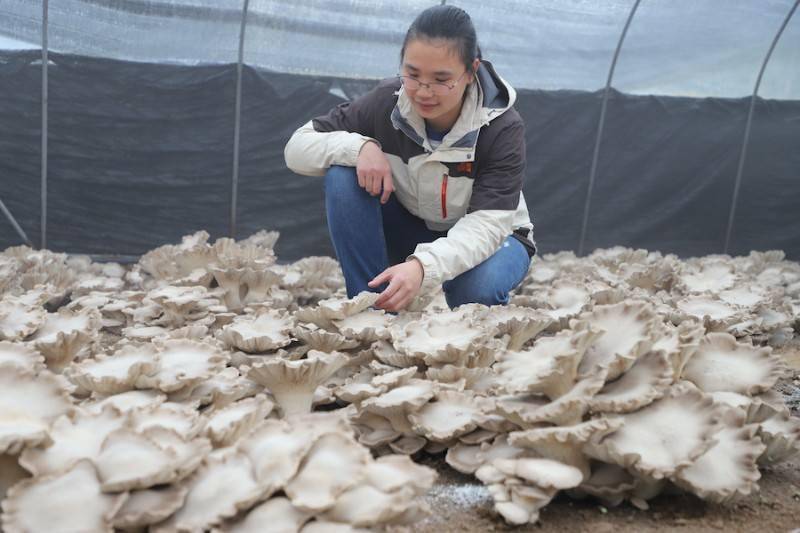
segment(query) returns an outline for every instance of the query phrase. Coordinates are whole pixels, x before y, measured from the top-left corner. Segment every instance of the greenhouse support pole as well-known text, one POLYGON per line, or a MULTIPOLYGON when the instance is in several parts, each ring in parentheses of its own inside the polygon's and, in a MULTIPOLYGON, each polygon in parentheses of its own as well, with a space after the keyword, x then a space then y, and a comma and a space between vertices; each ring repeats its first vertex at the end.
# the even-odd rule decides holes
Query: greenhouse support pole
POLYGON ((590 203, 596 176, 599 157, 599 153, 603 134, 607 104, 609 97, 611 84, 618 57, 630 24, 637 10, 641 0, 636 0, 630 12, 617 44, 617 46, 612 60, 606 83, 602 102, 597 135, 594 150, 583 216, 582 225, 578 249, 578 256, 583 255, 583 251, 587 230, 588 219, 590 210, 590 203))
POLYGON ((47 245, 47 184, 48 170, 47 166, 48 158, 48 6, 48 0, 43 0, 42 33, 42 123, 41 150, 41 193, 40 248, 45 249, 47 245))
POLYGON ((739 160, 731 205, 730 207, 723 253, 727 254, 729 249, 738 197, 750 134, 756 99, 762 78, 768 63, 775 48, 781 36, 800 3, 800 0, 796 0, 793 6, 785 18, 780 28, 775 36, 760 68, 751 98, 739 160))
POLYGON ((240 140, 242 83, 243 59, 245 36, 249 4, 249 0, 244 0, 242 14, 239 41, 237 67, 235 106, 234 143, 233 166, 231 186, 231 193, 230 216, 229 237, 235 240, 236 232, 236 221, 238 189, 240 140))
POLYGON ((0 209, 19 235, 23 240, 25 244, 31 246, 31 243, 27 236, 12 214, 7 208, 4 203, 0 199, 0 209))

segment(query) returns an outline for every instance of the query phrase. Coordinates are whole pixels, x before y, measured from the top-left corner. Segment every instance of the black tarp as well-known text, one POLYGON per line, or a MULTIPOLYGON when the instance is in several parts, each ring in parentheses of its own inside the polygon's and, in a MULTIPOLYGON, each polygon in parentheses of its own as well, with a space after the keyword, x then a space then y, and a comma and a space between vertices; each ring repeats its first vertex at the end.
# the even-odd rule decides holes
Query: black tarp
MULTIPOLYGON (((138 63, 53 54, 49 70, 48 249, 75 253, 134 256, 204 228, 215 238, 228 235, 234 133, 235 65, 194 66, 138 63)), ((612 92, 589 219, 586 250, 622 244, 686 256, 721 253, 750 98, 733 99, 635 96, 612 92)), ((237 234, 240 238, 264 228, 282 232, 276 252, 282 260, 333 253, 327 236, 321 180, 293 175, 283 164, 283 147, 294 128, 342 101, 330 88, 358 93, 370 85, 366 82, 278 74, 244 68, 237 234)), ((521 90, 516 105, 526 122, 528 161, 525 195, 533 215, 541 253, 577 248, 603 92, 521 90)), ((757 101, 730 253, 739 254, 752 250, 783 249, 791 259, 800 259, 800 101, 757 101)), ((0 53, 0 197, 33 241, 38 243, 40 214, 41 66, 38 52, 0 53)), ((0 249, 21 243, 9 222, 0 218, 0 249)))

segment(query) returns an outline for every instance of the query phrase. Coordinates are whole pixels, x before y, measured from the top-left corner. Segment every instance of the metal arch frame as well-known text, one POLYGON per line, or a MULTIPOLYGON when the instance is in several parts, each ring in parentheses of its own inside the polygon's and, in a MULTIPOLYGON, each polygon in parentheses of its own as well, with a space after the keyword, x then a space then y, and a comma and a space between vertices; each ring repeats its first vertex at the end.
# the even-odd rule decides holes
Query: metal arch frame
POLYGON ((49 5, 48 0, 43 0, 42 33, 42 124, 41 151, 41 207, 40 230, 40 248, 45 249, 47 245, 47 204, 48 156, 48 104, 49 100, 48 91, 48 20, 49 5))
POLYGON ((607 105, 609 97, 611 84, 616 64, 625 38, 629 27, 641 1, 642 0, 635 0, 619 39, 616 48, 609 71, 606 83, 602 102, 597 135, 594 150, 584 210, 580 237, 578 249, 578 256, 583 255, 583 250, 585 242, 592 193, 597 172, 597 166, 599 158, 599 154, 604 128, 607 105))
POLYGON ((23 240, 25 244, 30 246, 32 244, 24 231, 13 216, 12 214, 0 199, 0 209, 18 234, 23 240))
POLYGON ((233 164, 231 184, 229 237, 234 239, 236 235, 236 221, 238 192, 239 170, 240 141, 241 119, 242 82, 243 64, 243 59, 245 36, 249 6, 249 0, 244 0, 243 6, 238 49, 235 107, 235 115, 233 153, 233 164))
POLYGON ((783 22, 775 36, 760 68, 751 98, 740 156, 736 175, 732 200, 730 208, 723 253, 727 254, 729 249, 735 214, 747 151, 757 95, 764 72, 774 50, 787 25, 800 4, 800 0, 796 0, 783 22))

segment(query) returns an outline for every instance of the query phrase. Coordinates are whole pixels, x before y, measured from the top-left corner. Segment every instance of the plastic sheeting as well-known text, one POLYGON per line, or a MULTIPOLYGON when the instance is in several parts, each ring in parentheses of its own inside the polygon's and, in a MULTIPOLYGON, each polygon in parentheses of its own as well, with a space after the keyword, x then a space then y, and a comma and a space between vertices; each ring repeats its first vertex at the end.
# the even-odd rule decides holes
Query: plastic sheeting
MULTIPOLYGON (((751 93, 760 62, 782 20, 793 4, 791 0, 647 0, 641 3, 620 58, 614 86, 628 93, 691 96, 743 97, 751 93)), ((347 0, 250 0, 244 62, 278 72, 357 79, 378 79, 396 74, 400 44, 408 25, 419 11, 439 1, 347 0)), ((613 50, 634 0, 505 0, 501 2, 462 0, 447 2, 467 9, 474 21, 486 55, 516 88, 594 90, 603 86, 613 50)), ((59 52, 147 62, 229 63, 236 60, 244 0, 59 0, 50 2, 50 48, 59 52)), ((789 31, 771 62, 762 92, 767 98, 800 100, 800 30, 789 31)), ((28 0, 0 0, 0 34, 37 44, 41 37, 41 1, 28 0)))
MULTIPOLYGON (((75 253, 137 255, 199 229, 206 229, 216 238, 227 234, 232 153, 235 66, 194 66, 154 65, 51 54, 48 248, 75 253)), ((587 236, 587 250, 619 244, 690 255, 721 252, 749 100, 636 96, 614 92, 610 100, 587 236)), ((296 127, 342 101, 335 93, 358 94, 370 85, 362 81, 277 74, 245 68, 243 84, 238 234, 241 238, 262 228, 281 230, 277 253, 285 260, 333 252, 327 236, 321 179, 296 176, 285 168, 283 146, 296 127)), ((541 252, 577 248, 602 92, 520 90, 517 107, 526 122, 528 161, 525 195, 533 213, 541 252)), ((799 195, 800 102, 765 100, 757 104, 730 252, 781 248, 793 259, 800 259, 799 195)), ((39 235, 40 115, 41 66, 35 51, 0 54, 0 196, 30 237, 39 235)), ((8 222, 0 219, 0 249, 20 243, 8 222)))

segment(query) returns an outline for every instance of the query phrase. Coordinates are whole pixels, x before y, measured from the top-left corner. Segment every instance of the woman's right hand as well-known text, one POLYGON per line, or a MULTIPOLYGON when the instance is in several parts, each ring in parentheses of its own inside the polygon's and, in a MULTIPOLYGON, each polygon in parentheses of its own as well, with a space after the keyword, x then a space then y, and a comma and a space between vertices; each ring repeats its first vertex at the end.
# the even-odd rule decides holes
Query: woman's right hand
POLYGON ((381 194, 380 203, 385 204, 394 190, 392 176, 391 167, 385 154, 377 143, 369 141, 362 146, 357 159, 356 171, 358 179, 358 184, 373 196, 381 194))

